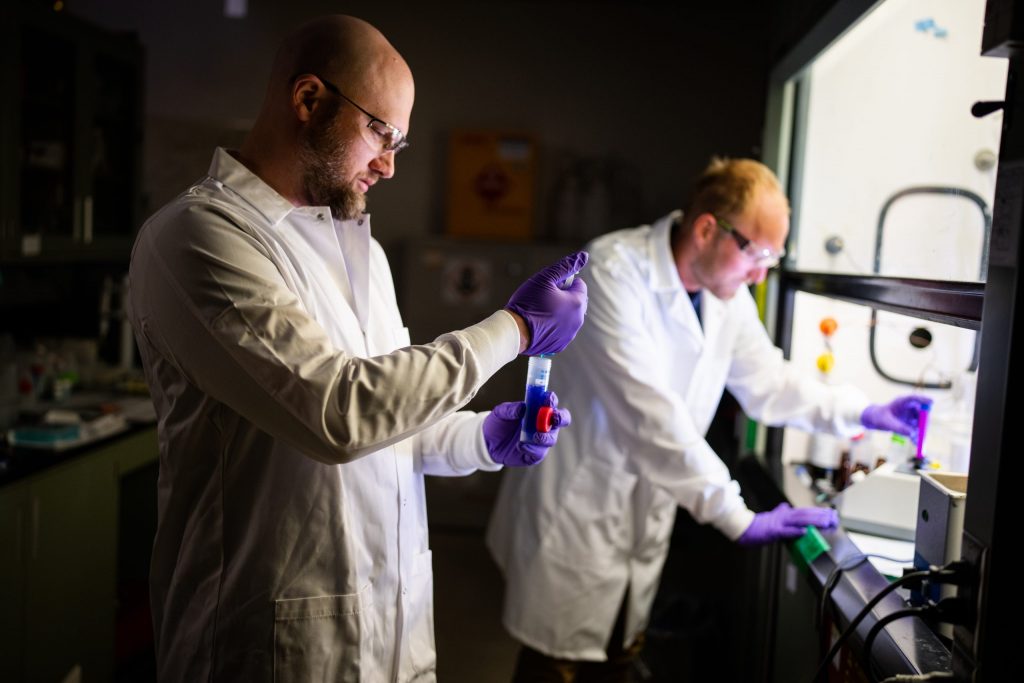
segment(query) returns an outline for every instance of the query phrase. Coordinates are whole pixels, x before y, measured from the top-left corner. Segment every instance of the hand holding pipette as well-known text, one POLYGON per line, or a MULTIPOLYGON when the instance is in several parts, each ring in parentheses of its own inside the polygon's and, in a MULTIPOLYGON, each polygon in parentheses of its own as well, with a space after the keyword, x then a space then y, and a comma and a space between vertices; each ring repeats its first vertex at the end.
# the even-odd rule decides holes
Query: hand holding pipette
POLYGON ((523 355, 531 356, 558 353, 570 343, 583 323, 587 306, 587 287, 582 280, 575 280, 573 276, 585 266, 589 255, 582 251, 564 257, 556 263, 540 271, 525 282, 514 292, 505 308, 522 317, 530 333, 530 342, 523 355))

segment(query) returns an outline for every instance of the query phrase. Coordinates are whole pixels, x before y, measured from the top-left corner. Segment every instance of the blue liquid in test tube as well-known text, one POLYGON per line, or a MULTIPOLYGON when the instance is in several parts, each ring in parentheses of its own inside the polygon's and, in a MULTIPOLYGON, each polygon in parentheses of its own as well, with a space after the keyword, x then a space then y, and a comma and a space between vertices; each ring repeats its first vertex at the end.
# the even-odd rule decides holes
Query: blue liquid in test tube
MULTIPOLYGON (((551 357, 547 355, 529 357, 525 401, 526 409, 522 425, 520 441, 532 443, 538 427, 538 415, 546 416, 546 411, 542 414, 540 409, 546 406, 547 391, 551 365, 551 357)), ((545 421, 543 431, 548 431, 545 421)))

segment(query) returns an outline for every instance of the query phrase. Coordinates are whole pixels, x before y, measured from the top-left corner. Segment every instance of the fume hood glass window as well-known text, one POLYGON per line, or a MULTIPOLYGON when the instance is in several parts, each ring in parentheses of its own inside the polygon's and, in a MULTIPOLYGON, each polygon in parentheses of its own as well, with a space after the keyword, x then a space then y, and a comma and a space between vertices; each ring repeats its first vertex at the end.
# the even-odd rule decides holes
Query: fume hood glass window
POLYGON ((995 183, 1002 116, 1001 110, 979 119, 970 114, 974 102, 1004 98, 1007 60, 979 56, 986 0, 885 0, 835 42, 797 78, 798 104, 791 195, 794 199, 794 235, 788 267, 794 270, 979 282, 985 278, 986 248, 995 183))
MULTIPOLYGON (((851 385, 864 392, 873 402, 885 401, 902 394, 915 393, 931 397, 935 400, 922 453, 937 470, 949 472, 967 472, 978 360, 977 336, 974 331, 883 311, 874 311, 869 307, 802 292, 795 293, 791 361, 831 385, 851 385)), ((867 432, 863 440, 855 443, 826 436, 814 436, 789 427, 784 434, 784 462, 809 462, 827 470, 838 466, 843 452, 853 450, 872 469, 881 457, 889 462, 914 454, 912 444, 895 442, 887 432, 867 432)))

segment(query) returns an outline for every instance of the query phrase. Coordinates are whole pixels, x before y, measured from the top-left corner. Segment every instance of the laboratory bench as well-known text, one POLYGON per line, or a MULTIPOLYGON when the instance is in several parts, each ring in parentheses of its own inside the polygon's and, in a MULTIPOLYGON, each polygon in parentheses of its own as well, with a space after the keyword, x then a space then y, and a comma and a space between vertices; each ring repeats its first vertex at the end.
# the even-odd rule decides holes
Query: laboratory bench
MULTIPOLYGON (((810 681, 828 650, 866 604, 890 584, 892 578, 867 560, 850 567, 856 556, 870 553, 871 549, 858 546, 853 539, 861 537, 843 528, 841 518, 839 528, 820 532, 829 548, 807 563, 800 554, 781 549, 774 554, 774 579, 775 593, 772 624, 775 646, 771 666, 774 672, 772 680, 810 681), (820 602, 831 577, 833 581, 823 613, 820 602), (833 572, 841 563, 844 567, 835 579, 833 572)), ((879 678, 902 674, 922 674, 952 670, 949 643, 920 617, 909 616, 893 620, 877 634, 871 648, 871 661, 879 678)), ((782 501, 796 507, 827 504, 799 473, 799 465, 766 465, 753 456, 747 456, 739 463, 745 496, 756 499, 761 509, 770 509, 782 501)), ((897 588, 886 595, 862 621, 830 664, 827 681, 856 681, 873 680, 865 674, 862 664, 864 640, 878 619, 909 606, 907 589, 897 588)), ((906 562, 904 566, 912 568, 913 542, 902 542, 906 562)))
MULTIPOLYGON (((52 447, 30 447, 14 445, 9 441, 6 434, 0 437, 0 490, 9 485, 52 468, 67 464, 82 456, 95 454, 97 448, 114 445, 122 440, 147 430, 154 431, 156 420, 148 419, 139 420, 129 419, 121 426, 90 439, 81 439, 52 447)), ((129 471, 139 464, 126 453, 128 460, 124 460, 119 464, 129 471)), ((136 457, 141 458, 143 464, 154 456, 155 452, 137 452, 136 457)))
POLYGON ((102 681, 128 680, 123 673, 135 658, 149 658, 152 639, 149 617, 147 582, 149 559, 156 522, 157 439, 154 421, 127 421, 123 426, 92 441, 69 442, 54 449, 17 447, 5 441, 0 450, 0 680, 61 680, 102 681))

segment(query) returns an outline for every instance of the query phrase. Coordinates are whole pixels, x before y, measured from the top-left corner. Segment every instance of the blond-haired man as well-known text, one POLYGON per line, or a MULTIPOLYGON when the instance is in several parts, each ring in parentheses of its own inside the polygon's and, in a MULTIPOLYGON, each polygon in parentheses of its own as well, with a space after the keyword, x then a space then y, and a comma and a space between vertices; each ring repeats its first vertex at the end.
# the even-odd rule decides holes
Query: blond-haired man
POLYGON ((560 395, 574 407, 574 429, 561 437, 555 457, 531 471, 506 473, 488 533, 488 543, 507 579, 504 624, 522 644, 516 681, 628 680, 630 664, 637 655, 665 558, 677 505, 739 543, 755 544, 802 535, 806 526, 833 527, 837 522, 834 509, 780 507, 757 515, 746 506, 727 468, 703 439, 726 386, 748 414, 766 423, 851 435, 867 426, 916 434, 916 407, 929 399, 905 397, 886 405, 871 405, 857 388, 827 386, 786 362, 767 335, 746 285, 761 282, 782 256, 789 227, 789 204, 771 170, 749 159, 714 159, 699 177, 684 208, 646 226, 612 232, 590 243, 587 276, 590 298, 587 326, 555 364, 560 395))

